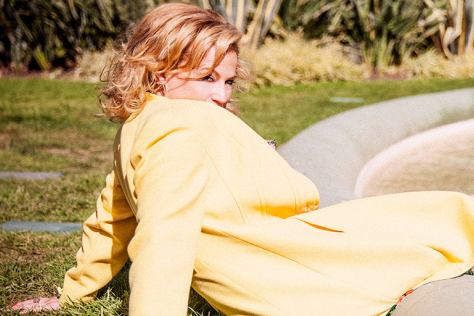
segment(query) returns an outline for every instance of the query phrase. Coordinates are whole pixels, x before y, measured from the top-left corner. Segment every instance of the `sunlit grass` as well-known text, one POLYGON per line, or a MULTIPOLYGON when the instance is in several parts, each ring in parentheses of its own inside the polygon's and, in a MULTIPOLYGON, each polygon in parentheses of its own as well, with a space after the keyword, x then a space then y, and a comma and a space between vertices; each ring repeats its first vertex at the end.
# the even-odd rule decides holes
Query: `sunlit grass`
MULTIPOLYGON (((80 245, 80 233, 62 234, 34 233, 20 232, 22 233, 9 233, 0 231, 0 304, 1 308, 13 302, 41 296, 58 296, 57 287, 62 285, 63 274, 74 264, 74 254, 80 245)), ((0 314, 5 315, 6 311, 1 311, 0 314)))

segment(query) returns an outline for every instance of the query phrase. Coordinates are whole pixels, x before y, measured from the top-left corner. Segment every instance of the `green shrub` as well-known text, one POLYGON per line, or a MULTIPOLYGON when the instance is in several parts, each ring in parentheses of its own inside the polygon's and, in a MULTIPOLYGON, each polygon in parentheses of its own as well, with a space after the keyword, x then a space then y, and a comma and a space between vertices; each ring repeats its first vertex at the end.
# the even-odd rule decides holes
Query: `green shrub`
POLYGON ((87 51, 94 51, 99 50, 115 38, 129 22, 137 20, 149 9, 147 0, 124 1, 120 0, 2 0, 0 4, 0 65, 18 71, 29 68, 46 70, 56 66, 69 67, 74 65, 78 56, 87 51))
POLYGON ((422 51, 433 44, 426 39, 438 31, 440 23, 444 23, 446 16, 440 13, 448 6, 447 0, 426 1, 422 0, 291 0, 282 5, 280 13, 287 28, 303 27, 305 35, 312 38, 317 38, 327 35, 338 37, 342 37, 344 42, 355 47, 360 48, 362 56, 367 63, 378 69, 385 67, 391 64, 401 64, 405 58, 422 51))

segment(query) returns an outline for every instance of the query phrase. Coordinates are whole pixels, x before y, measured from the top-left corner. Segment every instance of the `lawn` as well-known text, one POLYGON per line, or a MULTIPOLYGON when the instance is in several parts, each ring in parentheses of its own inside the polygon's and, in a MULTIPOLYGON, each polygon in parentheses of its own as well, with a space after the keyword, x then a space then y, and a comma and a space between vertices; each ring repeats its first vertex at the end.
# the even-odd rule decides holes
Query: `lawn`
MULTIPOLYGON (((105 118, 97 118, 90 115, 100 113, 94 84, 64 81, 51 81, 43 79, 0 79, 0 158, 2 162, 0 171, 60 171, 66 175, 58 180, 0 180, 0 223, 13 220, 82 222, 93 212, 96 199, 105 181, 104 177, 112 168, 112 144, 118 125, 110 122, 105 118)), ((242 119, 265 138, 275 138, 278 144, 284 143, 303 129, 320 120, 349 109, 386 100, 410 95, 435 92, 470 87, 474 87, 474 79, 452 80, 437 80, 416 81, 382 81, 319 83, 308 86, 274 87, 251 91, 246 94, 239 94, 242 119), (331 103, 331 97, 364 98, 364 103, 331 103)), ((13 302, 33 297, 57 295, 57 287, 62 285, 62 278, 66 270, 74 264, 74 254, 80 245, 80 234, 10 233, 0 231, 0 309, 13 302)), ((127 315, 128 288, 126 284, 127 268, 99 294, 100 299, 89 305, 80 305, 54 313, 60 315, 127 315)), ((217 315, 194 293, 191 298, 189 315, 217 315)))

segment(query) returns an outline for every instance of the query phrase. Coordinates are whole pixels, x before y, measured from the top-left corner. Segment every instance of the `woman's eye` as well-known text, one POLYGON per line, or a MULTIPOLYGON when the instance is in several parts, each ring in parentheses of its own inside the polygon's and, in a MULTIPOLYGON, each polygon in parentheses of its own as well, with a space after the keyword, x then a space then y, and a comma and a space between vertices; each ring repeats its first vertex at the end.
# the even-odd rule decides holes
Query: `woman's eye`
POLYGON ((228 80, 227 79, 226 84, 230 85, 233 85, 235 82, 235 80, 228 80))
POLYGON ((208 75, 200 79, 203 81, 213 82, 214 80, 213 76, 212 75, 208 75))

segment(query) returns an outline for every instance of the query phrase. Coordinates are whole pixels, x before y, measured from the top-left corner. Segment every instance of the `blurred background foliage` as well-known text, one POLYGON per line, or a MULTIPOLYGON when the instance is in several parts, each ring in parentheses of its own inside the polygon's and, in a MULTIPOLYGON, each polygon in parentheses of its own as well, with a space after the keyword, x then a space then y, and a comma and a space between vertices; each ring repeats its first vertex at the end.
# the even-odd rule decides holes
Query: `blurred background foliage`
POLYGON ((457 54, 472 53, 474 49, 474 19, 473 0, 449 0, 449 5, 443 13, 448 17, 443 22, 439 24, 439 30, 436 36, 432 37, 434 44, 440 52, 444 53, 447 58, 453 58, 453 55, 457 54))
MULTIPOLYGON (((286 84, 324 80, 356 80, 377 74, 395 74, 403 78, 437 76, 456 77, 455 71, 462 70, 462 76, 470 76, 472 72, 470 64, 474 48, 473 0, 223 0, 182 0, 180 1, 216 10, 243 33, 242 45, 243 53, 255 66, 257 85, 286 84), (420 64, 422 59, 431 69, 420 64)), ((137 21, 157 4, 173 1, 161 0, 0 0, 0 68, 16 72, 32 70, 75 69, 76 78, 95 80, 107 60, 113 57, 112 42, 119 36, 124 40, 127 26, 137 21)))
POLYGON ((359 55, 367 63, 377 69, 393 64, 402 64, 405 59, 415 54, 419 54, 432 46, 430 37, 439 31, 439 26, 448 20, 447 12, 448 0, 320 0, 290 0, 282 6, 280 11, 285 27, 289 29, 301 28, 306 36, 310 38, 318 38, 324 36, 338 37, 345 46, 347 50, 359 55))
POLYGON ((17 72, 27 68, 46 70, 56 67, 71 67, 76 63, 76 58, 85 52, 101 50, 107 43, 111 41, 130 23, 139 20, 147 11, 150 5, 144 0, 127 1, 123 0, 1 0, 0 5, 0 62, 2 66, 12 68, 17 72))
POLYGON ((243 35, 241 43, 245 50, 255 50, 260 47, 281 5, 282 0, 260 0, 253 2, 249 0, 200 0, 199 5, 204 8, 208 9, 212 9, 224 16, 229 22, 236 26, 243 35))

